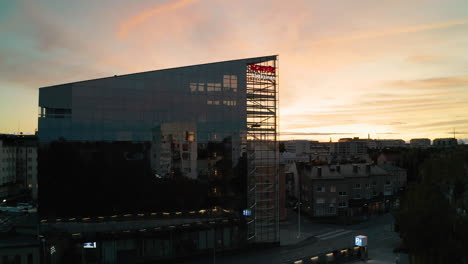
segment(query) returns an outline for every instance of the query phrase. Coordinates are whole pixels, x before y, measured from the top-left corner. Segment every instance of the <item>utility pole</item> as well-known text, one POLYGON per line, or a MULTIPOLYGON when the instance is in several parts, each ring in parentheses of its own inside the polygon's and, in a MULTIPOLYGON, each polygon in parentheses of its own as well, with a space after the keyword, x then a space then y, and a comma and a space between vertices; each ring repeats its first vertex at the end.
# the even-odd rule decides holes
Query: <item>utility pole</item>
POLYGON ((300 178, 301 178, 299 174, 298 176, 298 197, 298 231, 297 238, 298 240, 301 236, 301 222, 300 218, 301 212, 301 187, 302 189, 300 178))
POLYGON ((216 242, 217 244, 216 235, 216 229, 217 228, 213 227, 214 238, 213 245, 213 263, 216 264, 216 242))

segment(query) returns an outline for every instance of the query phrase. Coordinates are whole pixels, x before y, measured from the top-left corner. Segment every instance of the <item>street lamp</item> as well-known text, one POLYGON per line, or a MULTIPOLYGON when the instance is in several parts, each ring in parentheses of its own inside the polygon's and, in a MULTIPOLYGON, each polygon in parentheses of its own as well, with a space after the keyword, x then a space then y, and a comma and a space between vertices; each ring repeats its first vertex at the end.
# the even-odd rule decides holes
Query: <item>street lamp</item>
POLYGON ((297 238, 298 240, 301 236, 301 222, 300 218, 301 212, 301 188, 302 190, 301 182, 301 178, 299 174, 298 179, 298 198, 298 231, 297 238))

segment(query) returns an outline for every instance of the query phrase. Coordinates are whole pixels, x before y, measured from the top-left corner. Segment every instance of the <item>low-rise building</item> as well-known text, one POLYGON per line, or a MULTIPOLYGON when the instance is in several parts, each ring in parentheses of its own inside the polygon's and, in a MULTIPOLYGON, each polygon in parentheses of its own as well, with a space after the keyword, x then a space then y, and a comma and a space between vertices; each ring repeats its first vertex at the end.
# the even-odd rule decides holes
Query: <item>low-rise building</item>
POLYGON ((377 148, 379 149, 390 148, 395 148, 406 147, 406 144, 404 140, 400 139, 379 139, 375 140, 377 148))
POLYGON ((330 148, 330 152, 333 154, 338 155, 344 158, 345 157, 357 157, 367 155, 367 151, 368 145, 367 140, 360 139, 357 137, 353 138, 341 138, 337 143, 333 143, 330 148))
POLYGON ((2 134, 0 137, 0 198, 4 199, 11 196, 16 196, 22 193, 26 192, 30 194, 33 200, 37 200, 37 137, 32 135, 8 135, 2 134))
POLYGON ((434 139, 433 144, 434 147, 443 148, 447 148, 457 146, 458 144, 457 140, 454 138, 436 138, 438 139, 434 139))
POLYGON ((33 264, 40 263, 39 253, 40 253, 39 239, 37 235, 37 214, 11 213, 5 213, 5 212, 0 215, 0 263, 24 263, 33 264))
POLYGON ((431 145, 431 140, 427 138, 417 138, 415 139, 411 139, 410 142, 410 146, 413 148, 429 148, 431 145))
POLYGON ((288 141, 284 141, 285 149, 288 152, 298 154, 296 155, 306 154, 310 153, 310 147, 311 143, 318 143, 317 141, 301 140, 290 140, 288 141))
POLYGON ((319 166, 303 165, 298 169, 301 180, 300 194, 303 210, 313 217, 327 217, 335 216, 356 217, 366 216, 371 213, 380 212, 389 208, 394 197, 401 187, 406 186, 406 171, 399 168, 387 166, 383 167, 373 164, 339 164, 335 165, 327 165, 319 166))
POLYGON ((380 165, 385 164, 396 165, 400 162, 401 156, 402 155, 398 152, 381 152, 377 158, 377 164, 380 165))

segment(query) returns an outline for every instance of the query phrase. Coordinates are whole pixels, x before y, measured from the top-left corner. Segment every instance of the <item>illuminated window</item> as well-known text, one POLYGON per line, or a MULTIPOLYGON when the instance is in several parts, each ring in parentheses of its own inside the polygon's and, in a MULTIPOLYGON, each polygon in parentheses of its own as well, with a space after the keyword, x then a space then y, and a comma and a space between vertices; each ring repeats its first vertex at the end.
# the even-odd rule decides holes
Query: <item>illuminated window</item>
POLYGON ((237 82, 237 76, 235 75, 231 75, 231 80, 230 85, 233 91, 236 92, 237 92, 237 87, 238 89, 237 82))
POLYGON ((221 83, 207 83, 207 91, 210 92, 217 91, 221 91, 221 83))
POLYGON ((235 92, 237 92, 237 76, 235 75, 224 75, 223 78, 223 86, 225 91, 231 90, 235 92))
POLYGON ((190 91, 193 92, 197 91, 197 84, 195 83, 190 83, 190 91))
POLYGON ((203 83, 198 83, 198 91, 202 92, 205 91, 205 84, 203 83))
POLYGON ((45 118, 53 118, 58 119, 67 118, 65 119, 71 118, 71 114, 72 110, 70 109, 59 108, 55 108, 41 107, 41 109, 39 115, 40 117, 45 118))
POLYGON ((209 92, 213 92, 214 90, 214 83, 207 83, 207 91, 209 92))
POLYGON ((195 132, 191 131, 187 131, 186 134, 186 140, 190 142, 196 141, 195 140, 195 132))

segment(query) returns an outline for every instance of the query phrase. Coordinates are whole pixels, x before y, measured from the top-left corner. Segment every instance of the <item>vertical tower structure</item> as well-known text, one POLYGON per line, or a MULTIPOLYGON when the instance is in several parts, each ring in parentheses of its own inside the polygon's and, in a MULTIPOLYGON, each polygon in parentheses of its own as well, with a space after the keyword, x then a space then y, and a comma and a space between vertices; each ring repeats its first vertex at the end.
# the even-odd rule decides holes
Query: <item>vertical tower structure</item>
POLYGON ((278 150, 277 133, 278 121, 277 117, 278 103, 278 60, 276 59, 256 64, 247 65, 247 83, 246 96, 247 102, 246 106, 247 112, 247 141, 248 185, 248 205, 252 213, 248 222, 248 239, 258 242, 274 242, 279 241, 278 178, 278 150))

